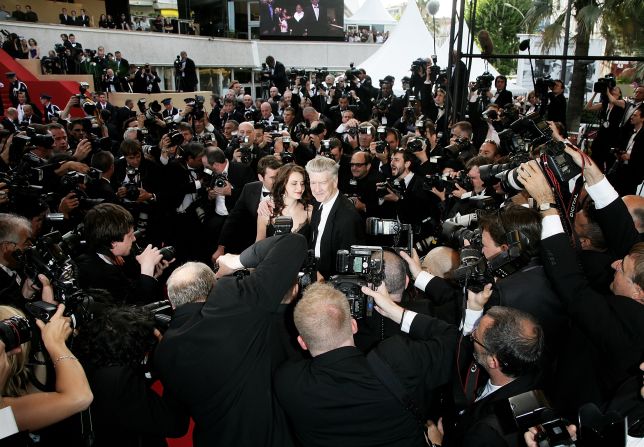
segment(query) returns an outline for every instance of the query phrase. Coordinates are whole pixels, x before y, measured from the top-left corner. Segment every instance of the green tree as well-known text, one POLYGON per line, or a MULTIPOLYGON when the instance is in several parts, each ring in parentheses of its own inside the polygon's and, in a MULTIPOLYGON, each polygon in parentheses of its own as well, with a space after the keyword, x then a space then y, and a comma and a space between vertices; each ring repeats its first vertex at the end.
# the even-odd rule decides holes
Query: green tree
MULTIPOLYGON (((518 53, 519 40, 516 34, 532 32, 534 27, 526 24, 524 19, 532 3, 532 0, 507 0, 503 1, 493 0, 478 0, 476 6, 475 27, 470 20, 470 3, 466 4, 465 18, 473 35, 477 34, 479 30, 487 30, 494 45, 494 52, 501 54, 514 54, 518 53)), ((517 60, 501 59, 490 59, 490 63, 503 75, 516 74, 517 66, 517 60)))
MULTIPOLYGON (((600 30, 609 44, 606 48, 612 50, 619 49, 628 53, 642 54, 641 42, 641 36, 643 24, 643 14, 640 0, 570 0, 571 13, 576 25, 576 33, 573 37, 575 42, 574 56, 588 56, 591 35, 596 25, 601 24, 600 30)), ((535 0, 527 14, 525 22, 527 26, 537 26, 539 23, 549 21, 548 25, 543 28, 543 49, 553 48, 558 44, 564 33, 566 10, 566 3, 560 4, 558 0, 535 0), (562 12, 553 15, 553 10, 562 12)), ((567 122, 570 129, 578 128, 583 107, 586 84, 586 70, 587 64, 583 61, 574 61, 567 112, 567 122)))

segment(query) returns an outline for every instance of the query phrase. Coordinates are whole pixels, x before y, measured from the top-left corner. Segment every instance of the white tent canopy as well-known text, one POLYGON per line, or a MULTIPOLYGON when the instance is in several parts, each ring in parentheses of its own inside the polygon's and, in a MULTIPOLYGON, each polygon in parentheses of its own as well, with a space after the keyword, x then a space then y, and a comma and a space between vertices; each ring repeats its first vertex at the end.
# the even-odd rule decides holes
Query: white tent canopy
POLYGON ((345 25, 394 25, 398 22, 388 13, 379 0, 366 0, 362 7, 358 10, 350 17, 345 19, 345 25))
MULTIPOLYGON (((371 76, 373 83, 377 86, 377 81, 388 75, 395 76, 394 90, 400 92, 402 88, 401 79, 405 76, 410 76, 409 69, 412 61, 418 58, 428 58, 433 52, 434 44, 433 37, 429 32, 420 14, 416 1, 410 0, 397 26, 391 31, 388 40, 373 54, 357 66, 364 69, 371 76)), ((447 67, 450 48, 449 39, 437 50, 438 64, 441 68, 447 67)), ((470 74, 470 80, 473 80, 485 70, 485 62, 481 59, 473 59, 470 74)), ((463 43, 467 42, 469 30, 465 24, 463 43)), ((499 73, 489 64, 488 71, 495 76, 499 73)), ((479 54, 479 50, 475 44, 473 52, 479 54)))

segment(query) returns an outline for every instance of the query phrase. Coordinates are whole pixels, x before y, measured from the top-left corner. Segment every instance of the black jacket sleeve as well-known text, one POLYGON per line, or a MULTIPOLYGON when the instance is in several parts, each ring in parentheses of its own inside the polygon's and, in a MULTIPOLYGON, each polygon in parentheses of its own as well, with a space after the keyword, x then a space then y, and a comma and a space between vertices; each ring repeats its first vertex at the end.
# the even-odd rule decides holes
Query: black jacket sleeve
POLYGON ((628 254, 633 245, 640 241, 640 236, 629 213, 628 209, 620 197, 604 208, 596 210, 595 216, 606 238, 610 249, 616 257, 622 258, 628 254))

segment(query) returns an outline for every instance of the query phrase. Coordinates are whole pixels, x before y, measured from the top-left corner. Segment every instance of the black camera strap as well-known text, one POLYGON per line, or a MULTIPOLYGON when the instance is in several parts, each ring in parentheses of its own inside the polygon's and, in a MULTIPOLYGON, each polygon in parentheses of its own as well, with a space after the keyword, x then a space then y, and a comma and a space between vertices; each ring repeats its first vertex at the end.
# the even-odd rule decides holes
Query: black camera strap
POLYGON ((366 356, 370 366, 378 379, 385 387, 403 406, 406 410, 410 412, 424 433, 425 429, 426 421, 414 399, 404 388, 400 381, 396 376, 391 368, 377 353, 373 348, 366 356))

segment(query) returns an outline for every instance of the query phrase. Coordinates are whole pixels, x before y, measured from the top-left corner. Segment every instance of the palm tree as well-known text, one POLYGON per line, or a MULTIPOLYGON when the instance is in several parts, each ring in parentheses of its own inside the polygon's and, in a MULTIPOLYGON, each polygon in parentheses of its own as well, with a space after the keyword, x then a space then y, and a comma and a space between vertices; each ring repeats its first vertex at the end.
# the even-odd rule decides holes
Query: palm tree
MULTIPOLYGON (((603 36, 609 43, 606 48, 616 49, 621 45, 623 50, 631 52, 641 52, 641 39, 634 38, 642 30, 643 16, 639 0, 605 0, 601 2, 597 0, 569 0, 568 5, 576 23, 575 50, 575 56, 588 56, 591 35, 595 26, 604 20, 606 24, 600 28, 603 36), (616 36, 629 36, 621 39, 618 46, 616 36), (632 31, 627 31, 626 25, 632 31), (639 50, 633 47, 639 45, 639 50), (632 21, 626 20, 628 16, 632 21), (619 20, 614 19, 619 16, 619 20)), ((565 24, 567 8, 561 8, 558 0, 535 0, 531 8, 526 15, 526 24, 530 27, 535 27, 540 23, 553 17, 553 11, 561 11, 543 31, 543 49, 553 48, 562 38, 565 24)), ((574 63, 567 112, 568 127, 572 129, 578 128, 583 105, 586 88, 586 76, 587 62, 576 60, 574 63)))

